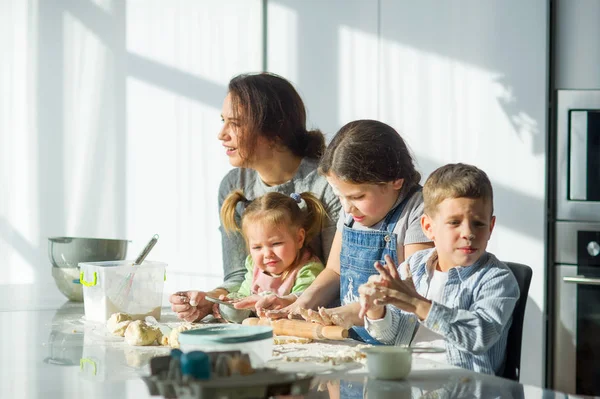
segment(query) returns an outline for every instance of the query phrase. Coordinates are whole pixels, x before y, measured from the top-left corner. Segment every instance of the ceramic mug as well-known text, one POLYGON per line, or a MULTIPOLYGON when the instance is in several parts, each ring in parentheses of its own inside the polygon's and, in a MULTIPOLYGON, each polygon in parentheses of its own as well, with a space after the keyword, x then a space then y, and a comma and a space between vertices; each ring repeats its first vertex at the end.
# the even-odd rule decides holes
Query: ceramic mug
POLYGON ((412 352, 406 348, 398 346, 373 346, 362 350, 367 354, 367 361, 368 373, 371 378, 387 380, 403 379, 407 377, 411 370, 412 360, 412 352))

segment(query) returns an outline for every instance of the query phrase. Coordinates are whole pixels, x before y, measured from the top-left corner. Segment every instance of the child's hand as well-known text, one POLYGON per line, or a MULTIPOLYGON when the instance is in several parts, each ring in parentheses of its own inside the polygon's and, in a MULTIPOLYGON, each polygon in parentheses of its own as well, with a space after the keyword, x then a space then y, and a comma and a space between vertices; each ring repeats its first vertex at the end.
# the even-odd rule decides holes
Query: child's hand
POLYGON ((386 265, 382 265, 377 261, 375 266, 385 284, 380 284, 374 289, 382 296, 374 301, 378 305, 392 304, 402 310, 416 314, 422 321, 426 318, 432 303, 417 292, 412 277, 409 264, 405 262, 405 272, 407 277, 403 280, 400 277, 392 259, 386 254, 386 265))
POLYGON ((362 319, 365 315, 370 319, 379 319, 383 317, 384 313, 384 306, 378 303, 379 299, 383 298, 383 294, 378 289, 382 284, 381 279, 379 275, 375 275, 370 277, 368 282, 360 286, 358 290, 360 297, 359 301, 360 305, 359 317, 362 319))
POLYGON ((236 309, 254 309, 259 317, 265 317, 267 311, 278 310, 286 307, 292 304, 296 301, 297 297, 294 295, 281 296, 274 294, 263 295, 255 294, 236 301, 233 304, 236 309))
POLYGON ((309 309, 300 308, 299 311, 300 315, 307 321, 308 321, 324 325, 334 325, 341 326, 348 329, 355 325, 362 325, 362 319, 358 318, 358 312, 359 308, 357 303, 354 303, 336 308, 329 308, 319 307, 317 311, 309 309))
POLYGON ((254 294, 238 300, 237 300, 233 302, 233 306, 237 309, 254 309, 256 303, 262 298, 259 294, 254 294))
POLYGON ((274 294, 269 294, 271 295, 262 296, 260 300, 256 302, 255 307, 257 314, 264 314, 268 310, 278 310, 284 308, 293 304, 297 300, 296 296, 291 294, 285 296, 281 296, 274 294))

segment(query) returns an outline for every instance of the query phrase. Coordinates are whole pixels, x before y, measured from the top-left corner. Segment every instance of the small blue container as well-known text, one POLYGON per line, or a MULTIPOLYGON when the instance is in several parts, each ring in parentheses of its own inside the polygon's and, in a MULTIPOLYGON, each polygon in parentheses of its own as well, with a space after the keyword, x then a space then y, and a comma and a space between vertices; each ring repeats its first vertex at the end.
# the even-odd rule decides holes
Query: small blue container
POLYGON ((193 351, 181 354, 180 358, 180 362, 182 375, 187 375, 197 379, 205 380, 211 378, 211 362, 207 353, 200 351, 193 351))

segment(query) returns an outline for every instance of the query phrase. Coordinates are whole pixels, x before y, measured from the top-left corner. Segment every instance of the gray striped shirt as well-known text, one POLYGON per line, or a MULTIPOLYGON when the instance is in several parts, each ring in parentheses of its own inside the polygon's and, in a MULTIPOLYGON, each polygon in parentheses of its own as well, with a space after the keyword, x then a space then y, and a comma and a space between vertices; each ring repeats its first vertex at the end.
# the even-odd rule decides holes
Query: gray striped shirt
MULTIPOLYGON (((477 262, 470 266, 453 268, 448 271, 448 279, 440 302, 433 302, 427 318, 422 322, 413 314, 388 305, 383 322, 369 320, 365 316, 365 325, 369 334, 383 343, 398 345, 407 345, 411 343, 419 323, 445 337, 446 359, 449 364, 479 372, 490 374, 499 372, 504 360, 508 333, 514 308, 519 297, 518 283, 509 268, 492 254, 486 252, 477 262)), ((426 295, 434 263, 429 260, 437 256, 435 248, 418 251, 408 259, 415 286, 420 295, 426 295)), ((402 264, 398 269, 401 276, 406 278, 402 264)))

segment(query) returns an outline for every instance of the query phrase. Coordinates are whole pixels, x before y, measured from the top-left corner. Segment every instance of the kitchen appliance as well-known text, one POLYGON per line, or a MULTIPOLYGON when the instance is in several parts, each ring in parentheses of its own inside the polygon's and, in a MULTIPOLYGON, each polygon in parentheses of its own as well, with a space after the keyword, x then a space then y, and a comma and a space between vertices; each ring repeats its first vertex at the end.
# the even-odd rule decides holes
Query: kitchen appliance
POLYGON ((552 224, 554 249, 552 254, 550 296, 553 312, 550 349, 552 362, 550 368, 552 388, 568 393, 590 395, 600 395, 600 342, 597 338, 600 334, 600 90, 557 90, 555 99, 556 143, 555 195, 554 200, 555 212, 552 224))
POLYGON ((558 90, 556 100, 556 123, 557 145, 556 220, 585 221, 600 221, 600 90, 558 90))
POLYGON ((600 222, 595 223, 560 221, 556 224, 555 268, 555 313, 553 351, 553 388, 564 392, 585 395, 598 395, 600 391, 600 321, 600 222))

